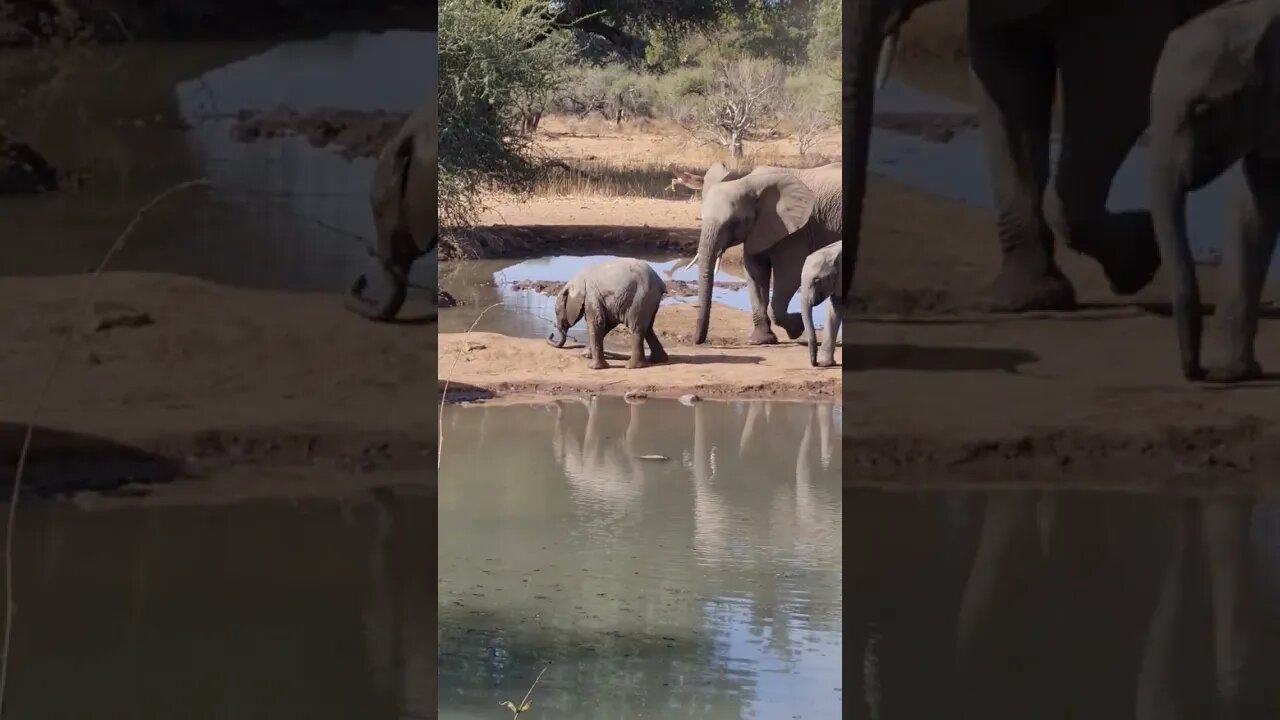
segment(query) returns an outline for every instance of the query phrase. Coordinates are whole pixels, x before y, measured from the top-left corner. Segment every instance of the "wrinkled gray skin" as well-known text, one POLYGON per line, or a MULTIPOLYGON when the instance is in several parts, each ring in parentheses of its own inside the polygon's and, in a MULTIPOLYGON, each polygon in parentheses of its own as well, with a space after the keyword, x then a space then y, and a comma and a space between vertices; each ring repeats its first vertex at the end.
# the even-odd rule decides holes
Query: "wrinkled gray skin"
MULTIPOLYGON (((978 108, 992 183, 1001 267, 985 293, 984 305, 996 310, 1067 309, 1075 305, 1075 291, 1054 260, 1055 241, 1092 258, 1102 266, 1115 293, 1130 296, 1150 283, 1160 263, 1151 216, 1145 211, 1110 212, 1105 205, 1115 173, 1148 123, 1148 97, 1156 61, 1167 35, 1177 24, 1220 0, 972 0, 968 4, 968 45, 972 76, 970 85, 978 108), (1061 94, 1060 154, 1054 175, 1050 177, 1051 110, 1058 90, 1061 94)), ((842 105, 844 159, 850 160, 845 185, 850 199, 843 276, 847 296, 856 262, 876 79, 882 40, 894 34, 913 11, 930 0, 846 0, 843 6, 842 105)))
POLYGON ((799 303, 808 346, 811 365, 817 367, 830 367, 835 365, 834 351, 843 317, 842 285, 840 276, 843 242, 837 241, 814 252, 807 257, 802 268, 799 292, 799 303), (821 357, 818 353, 817 338, 812 319, 813 309, 830 298, 821 357))
POLYGON ((666 289, 662 279, 648 263, 633 259, 616 259, 587 266, 574 275, 557 295, 555 308, 556 328, 546 340, 555 347, 562 348, 566 341, 568 330, 585 316, 588 336, 586 356, 592 358, 591 369, 607 369, 603 344, 605 336, 620 324, 625 326, 632 332, 632 350, 627 366, 634 369, 645 365, 644 346, 647 341, 650 351, 648 363, 661 363, 668 358, 653 328, 660 301, 666 289))
POLYGON ((368 278, 363 273, 355 279, 349 291, 348 308, 372 320, 391 321, 399 313, 406 299, 409 271, 416 260, 431 251, 438 243, 437 200, 437 118, 435 92, 430 101, 411 116, 380 153, 371 187, 371 202, 377 234, 372 250, 379 271, 390 292, 382 300, 372 300, 364 296, 368 278))
POLYGON ((1152 207, 1159 244, 1173 278, 1173 310, 1179 344, 1181 371, 1186 379, 1234 382, 1258 378, 1262 372, 1254 352, 1261 296, 1280 225, 1280 0, 1237 0, 1197 16, 1170 35, 1159 62, 1151 93, 1150 172, 1152 207), (1225 366, 1206 371, 1201 364, 1202 325, 1199 288, 1186 229, 1186 195, 1216 179, 1241 159, 1235 168, 1231 219, 1223 241, 1223 276, 1227 284, 1223 311, 1217 315, 1226 330, 1228 350, 1225 366))
POLYGON ((762 166, 745 175, 736 175, 717 162, 704 175, 699 251, 699 313, 694 342, 704 343, 708 332, 715 262, 731 246, 742 245, 752 310, 753 330, 748 342, 754 345, 778 343, 769 321, 780 325, 792 340, 799 338, 805 326, 797 313, 788 313, 788 306, 799 286, 801 269, 805 258, 816 249, 841 240, 842 216, 841 164, 835 163, 807 170, 762 166))

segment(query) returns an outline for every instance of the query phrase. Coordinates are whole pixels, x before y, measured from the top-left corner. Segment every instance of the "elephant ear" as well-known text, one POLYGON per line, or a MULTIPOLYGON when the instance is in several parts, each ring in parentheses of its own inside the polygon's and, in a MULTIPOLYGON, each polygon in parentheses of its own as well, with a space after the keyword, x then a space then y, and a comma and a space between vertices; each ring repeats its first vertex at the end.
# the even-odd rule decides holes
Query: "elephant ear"
POLYGON ((585 296, 584 289, 571 282, 566 284, 557 300, 557 317, 561 319, 566 329, 576 324, 583 317, 585 296))
POLYGON ((721 162, 716 162, 709 167, 703 177, 703 184, 704 190, 715 184, 723 181, 731 175, 731 171, 721 162))
POLYGON ((748 252, 762 252, 787 236, 797 231, 809 221, 814 208, 815 196, 811 189, 798 179, 788 174, 772 173, 767 175, 746 177, 741 180, 747 182, 756 194, 756 219, 746 237, 744 250, 748 252))

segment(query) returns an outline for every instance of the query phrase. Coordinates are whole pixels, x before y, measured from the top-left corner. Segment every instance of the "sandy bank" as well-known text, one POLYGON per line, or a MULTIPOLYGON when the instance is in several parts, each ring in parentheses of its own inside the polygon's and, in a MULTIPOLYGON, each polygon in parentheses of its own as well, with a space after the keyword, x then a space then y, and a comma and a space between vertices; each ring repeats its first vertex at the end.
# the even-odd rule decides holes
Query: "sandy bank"
MULTIPOLYGON (((117 460, 127 475, 138 452, 160 454, 198 468, 250 463, 301 465, 323 462, 354 472, 435 466, 435 330, 431 325, 369 323, 344 311, 339 296, 265 292, 220 286, 193 279, 157 274, 107 273, 96 287, 97 309, 86 316, 77 312, 89 277, 0 278, 0 433, 0 467, 11 468, 25 423, 60 344, 69 332, 74 334, 39 419, 35 453, 51 477, 117 460)), ((422 305, 408 306, 405 317, 415 317, 422 305)))

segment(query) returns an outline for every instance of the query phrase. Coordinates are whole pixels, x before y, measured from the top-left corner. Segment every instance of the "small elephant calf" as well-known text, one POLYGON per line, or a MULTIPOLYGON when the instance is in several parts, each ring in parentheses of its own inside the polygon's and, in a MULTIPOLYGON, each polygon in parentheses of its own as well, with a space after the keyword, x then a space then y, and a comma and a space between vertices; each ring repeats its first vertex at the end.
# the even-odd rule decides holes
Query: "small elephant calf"
POLYGON ((1235 0, 1199 14, 1169 34, 1157 65, 1150 98, 1151 208, 1159 248, 1173 280, 1172 305, 1178 337, 1182 373, 1186 379, 1234 382, 1257 378, 1263 373, 1253 353, 1262 291, 1280 227, 1280 3, 1276 0, 1235 0), (1228 287, 1221 315, 1229 340, 1226 366, 1206 371, 1201 365, 1201 315, 1199 287, 1187 237, 1186 194, 1209 184, 1242 159, 1234 173, 1233 218, 1223 243, 1223 275, 1228 287))
POLYGON ((841 282, 842 241, 835 241, 808 255, 803 264, 800 278, 799 297, 801 316, 807 337, 811 365, 817 367, 834 367, 834 349, 842 322, 843 312, 843 286, 841 282), (826 334, 820 359, 817 350, 817 340, 812 318, 814 306, 822 304, 826 299, 831 299, 826 322, 826 334))
POLYGON ((588 336, 586 357, 591 357, 591 369, 607 369, 603 344, 605 335, 619 325, 625 325, 632 333, 632 350, 627 367, 632 369, 644 366, 643 348, 647 341, 650 350, 649 363, 660 363, 669 359, 653 328, 660 302, 666 290, 664 282, 648 263, 634 259, 616 259, 593 264, 584 268, 574 275, 557 295, 555 310, 557 328, 546 340, 558 349, 564 346, 567 331, 585 316, 588 336))

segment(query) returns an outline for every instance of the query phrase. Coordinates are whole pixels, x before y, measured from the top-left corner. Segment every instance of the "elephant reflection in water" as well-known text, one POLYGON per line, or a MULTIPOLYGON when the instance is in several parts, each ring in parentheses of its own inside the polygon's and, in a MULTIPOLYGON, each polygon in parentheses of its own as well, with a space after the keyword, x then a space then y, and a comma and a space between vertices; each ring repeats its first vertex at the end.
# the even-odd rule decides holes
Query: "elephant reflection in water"
POLYGON ((619 443, 615 434, 601 427, 606 411, 601 409, 599 395, 587 400, 574 400, 586 408, 587 417, 581 437, 570 429, 570 421, 565 416, 570 406, 568 402, 557 400, 550 409, 555 415, 552 443, 554 456, 564 471, 574 497, 584 503, 592 513, 606 512, 611 520, 622 517, 639 501, 644 488, 646 470, 638 456, 644 453, 637 450, 637 434, 641 425, 641 403, 629 403, 627 428, 619 443))
POLYGON ((435 717, 437 707, 436 604, 434 535, 423 534, 424 524, 406 521, 405 506, 422 498, 402 494, 405 490, 373 490, 375 532, 370 559, 370 599, 363 618, 368 659, 379 690, 394 696, 400 719, 435 717))
MULTIPOLYGON (((913 561, 871 569, 870 555, 854 546, 850 558, 863 591, 850 608, 860 619, 850 634, 868 672, 855 673, 855 693, 861 704, 853 717, 878 718, 884 707, 937 702, 928 711, 965 719, 1044 716, 1132 717, 1138 720, 1236 717, 1240 714, 1247 625, 1253 617, 1248 608, 1250 500, 1174 498, 1162 509, 1120 513, 1126 502, 1159 503, 1153 499, 1085 503, 1078 497, 1017 491, 988 493, 979 511, 976 543, 968 553, 940 517, 926 517, 919 496, 894 497, 904 512, 893 513, 894 540, 912 548, 896 557, 914 554, 913 561), (950 637, 953 651, 948 658, 918 658, 920 647, 935 647, 950 637), (905 579, 901 564, 911 573, 930 573, 943 587, 905 579), (891 650, 875 637, 885 623, 899 645, 891 650), (909 695, 906 677, 915 686, 937 685, 938 692, 909 695), (959 572, 929 566, 949 554, 959 572), (898 583, 893 599, 869 597, 898 583)), ((884 540, 887 525, 864 533, 884 540)))

